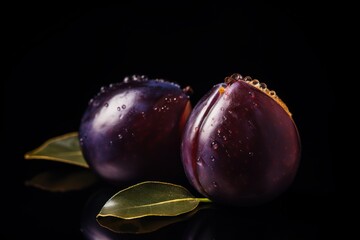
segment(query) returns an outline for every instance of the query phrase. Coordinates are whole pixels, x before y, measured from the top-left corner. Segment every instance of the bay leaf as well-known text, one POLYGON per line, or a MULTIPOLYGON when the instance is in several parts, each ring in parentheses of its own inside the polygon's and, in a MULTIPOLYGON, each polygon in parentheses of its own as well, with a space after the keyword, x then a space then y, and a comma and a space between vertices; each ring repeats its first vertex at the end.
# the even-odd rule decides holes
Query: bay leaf
POLYGON ((64 192, 80 190, 84 189, 93 185, 97 181, 97 177, 94 173, 87 169, 83 169, 79 170, 71 171, 58 170, 54 170, 41 173, 37 175, 31 179, 25 182, 25 185, 37 188, 48 191, 55 192, 64 192))
POLYGON ((125 219, 133 219, 148 216, 176 216, 191 211, 197 207, 201 199, 195 197, 185 188, 179 185, 169 183, 154 181, 147 181, 132 186, 118 192, 107 201, 101 210, 97 217, 103 217, 110 216, 125 219))
POLYGON ((39 147, 25 154, 25 159, 39 159, 48 160, 66 163, 75 165, 87 168, 89 167, 84 158, 81 151, 78 138, 78 132, 73 132, 69 133, 63 135, 52 138, 46 141, 39 147))

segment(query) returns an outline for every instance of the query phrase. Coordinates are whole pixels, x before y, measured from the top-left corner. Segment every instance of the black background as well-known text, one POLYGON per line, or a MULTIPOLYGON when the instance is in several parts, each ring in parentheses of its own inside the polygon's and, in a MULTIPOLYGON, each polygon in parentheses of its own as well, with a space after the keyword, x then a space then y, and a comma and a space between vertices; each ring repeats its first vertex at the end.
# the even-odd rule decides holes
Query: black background
POLYGON ((333 91, 330 85, 331 67, 331 55, 326 44, 331 38, 331 23, 332 8, 328 6, 314 6, 308 1, 295 1, 290 4, 265 3, 258 1, 240 1, 236 4, 229 4, 212 2, 204 4, 174 4, 170 5, 132 4, 110 5, 101 7, 77 5, 31 4, 7 7, 5 11, 4 32, 7 68, 2 83, 2 134, 4 142, 2 159, 6 176, 2 182, 4 188, 2 196, 5 226, 1 231, 0 236, 21 236, 56 239, 68 237, 81 240, 80 223, 82 208, 94 189, 62 194, 50 193, 24 186, 24 181, 43 169, 58 167, 55 163, 23 160, 23 155, 49 138, 73 131, 77 131, 80 119, 89 99, 98 92, 101 86, 120 81, 127 75, 144 74, 152 78, 162 78, 177 82, 182 86, 190 85, 195 90, 191 99, 193 104, 215 84, 235 72, 251 76, 264 82, 286 102, 298 127, 302 142, 302 158, 297 177, 290 189, 279 198, 264 206, 234 210, 223 216, 219 212, 204 218, 202 230, 191 229, 197 218, 170 227, 159 233, 137 237, 142 238, 187 239, 205 239, 214 233, 217 240, 236 235, 246 239, 267 238, 318 239, 332 231, 328 226, 332 221, 332 197, 334 193, 334 183, 332 171, 332 156, 329 145, 329 120, 332 113, 333 91), (221 219, 236 218, 231 223, 231 232, 223 223, 207 219, 221 219), (195 230, 207 234, 190 238, 195 230))

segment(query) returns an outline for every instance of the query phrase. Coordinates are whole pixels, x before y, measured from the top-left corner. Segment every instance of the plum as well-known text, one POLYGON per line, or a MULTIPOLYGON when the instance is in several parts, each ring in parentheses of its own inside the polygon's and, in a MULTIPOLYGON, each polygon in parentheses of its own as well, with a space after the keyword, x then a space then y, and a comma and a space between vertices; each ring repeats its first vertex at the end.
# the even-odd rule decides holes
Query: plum
POLYGON ((274 92, 269 90, 266 85, 248 77, 243 78, 239 73, 225 79, 225 83, 215 85, 196 105, 190 115, 186 124, 182 140, 182 159, 186 175, 192 186, 200 193, 216 202, 233 205, 243 206, 260 204, 275 198, 289 187, 295 176, 299 165, 301 149, 299 134, 295 123, 286 105, 274 92))
POLYGON ((165 80, 149 79, 144 76, 135 75, 130 77, 126 77, 123 82, 112 84, 108 87, 102 87, 100 91, 90 102, 80 122, 79 133, 80 146, 85 159, 91 168, 101 177, 107 181, 114 184, 128 182, 134 182, 142 180, 158 180, 179 181, 186 179, 181 162, 180 151, 181 137, 186 120, 191 110, 189 96, 191 88, 187 87, 182 89, 176 84, 165 80))

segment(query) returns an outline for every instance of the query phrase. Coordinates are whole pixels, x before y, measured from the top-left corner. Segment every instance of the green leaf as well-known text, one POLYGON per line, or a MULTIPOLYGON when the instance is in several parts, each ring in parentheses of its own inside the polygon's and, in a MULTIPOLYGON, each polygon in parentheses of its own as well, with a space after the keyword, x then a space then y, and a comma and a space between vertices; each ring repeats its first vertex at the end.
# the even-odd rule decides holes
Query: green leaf
POLYGON ((25 182, 25 185, 37 188, 48 191, 55 192, 63 192, 79 190, 89 187, 94 184, 98 180, 95 174, 89 170, 81 170, 73 171, 55 170, 41 173, 32 178, 32 179, 25 182))
POLYGON ((78 137, 78 132, 73 132, 49 139, 36 149, 25 154, 25 159, 39 159, 56 161, 75 165, 87 168, 89 167, 83 157, 80 147, 78 137))
POLYGON ((195 198, 188 190, 181 186, 169 183, 153 181, 148 181, 134 185, 119 192, 110 198, 105 204, 98 215, 98 217, 103 217, 110 216, 125 219, 133 219, 148 216, 176 216, 191 211, 197 207, 200 201, 209 201, 211 200, 195 198))
POLYGON ((178 216, 168 217, 151 216, 142 218, 132 219, 123 219, 115 217, 101 217, 97 218, 98 223, 102 226, 114 232, 119 233, 141 234, 153 232, 157 230, 172 224, 179 222, 184 221, 192 217, 196 213, 200 210, 209 206, 197 206, 194 210, 193 210, 185 214, 182 214, 178 216))

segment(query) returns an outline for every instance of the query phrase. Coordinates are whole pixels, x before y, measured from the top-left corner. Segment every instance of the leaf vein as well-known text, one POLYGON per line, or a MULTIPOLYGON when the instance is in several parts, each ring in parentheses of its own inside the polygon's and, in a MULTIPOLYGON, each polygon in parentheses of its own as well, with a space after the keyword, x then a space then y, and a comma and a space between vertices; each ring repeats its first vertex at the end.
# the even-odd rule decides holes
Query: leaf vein
POLYGON ((161 205, 171 203, 173 203, 185 201, 191 201, 200 202, 196 199, 198 198, 182 198, 180 199, 176 199, 164 201, 159 202, 155 203, 141 205, 128 207, 124 208, 121 208, 124 210, 140 208, 143 208, 148 207, 161 205))

